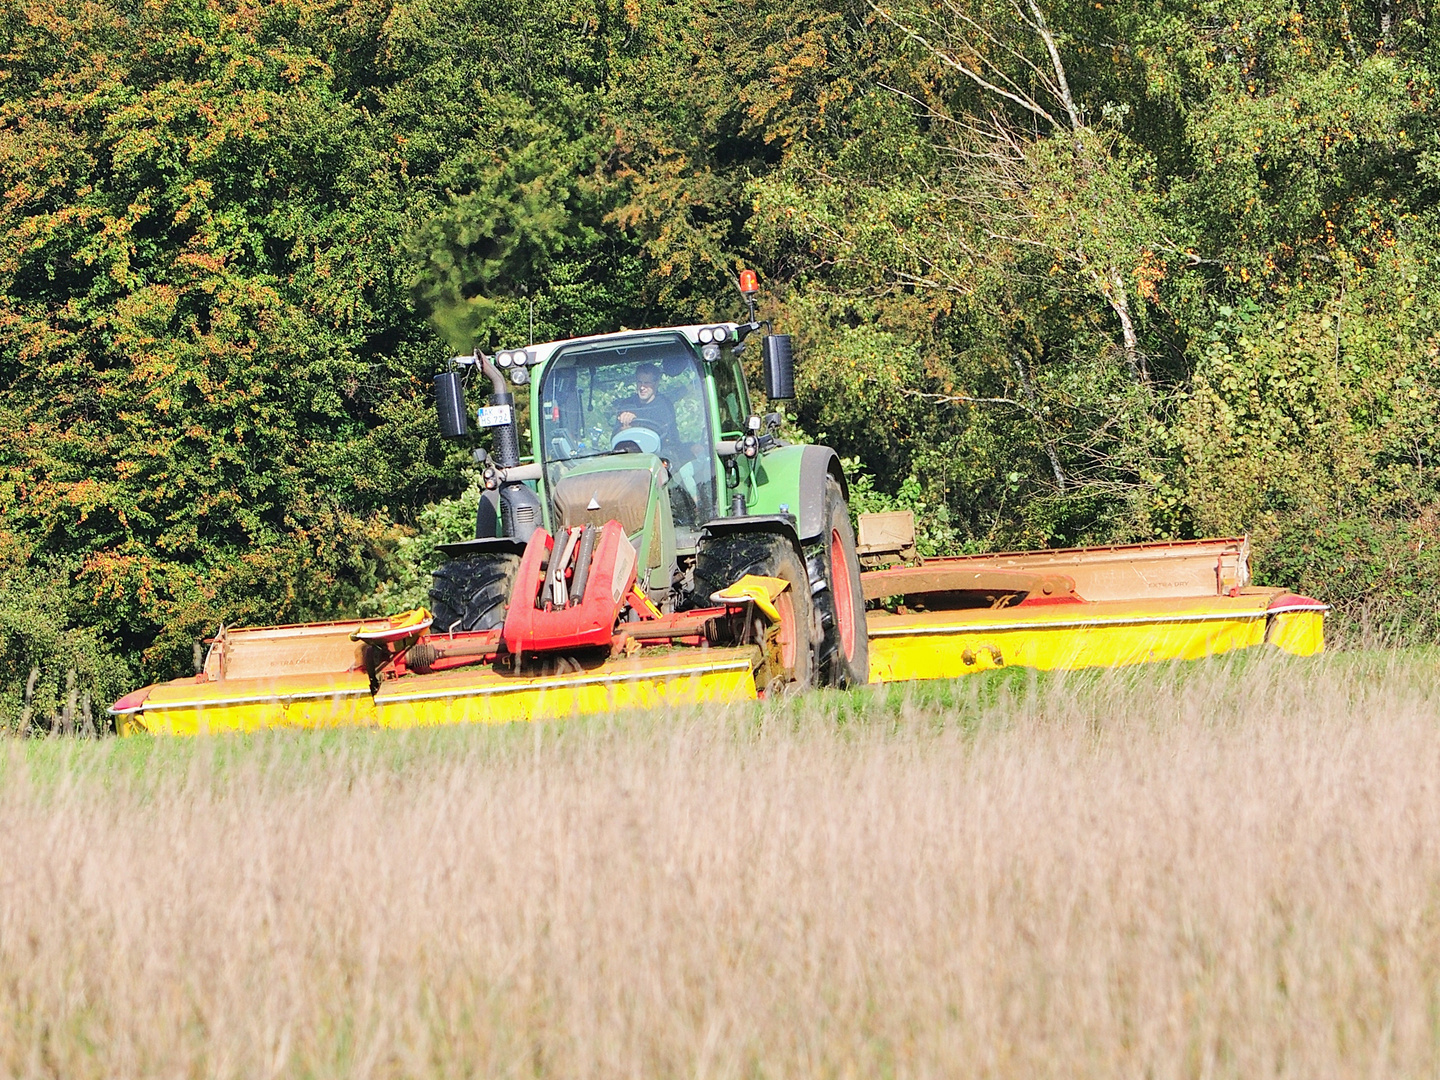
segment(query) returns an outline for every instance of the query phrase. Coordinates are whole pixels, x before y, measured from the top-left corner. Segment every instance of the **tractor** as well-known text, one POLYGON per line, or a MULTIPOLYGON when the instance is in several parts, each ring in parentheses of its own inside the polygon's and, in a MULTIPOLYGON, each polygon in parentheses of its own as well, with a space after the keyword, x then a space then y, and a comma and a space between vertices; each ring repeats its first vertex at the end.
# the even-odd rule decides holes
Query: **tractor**
POLYGON ((908 511, 861 517, 863 578, 842 464, 833 449, 785 440, 781 413, 753 408, 742 361, 754 346, 768 404, 794 398, 792 339, 755 318, 756 275, 740 274, 748 319, 601 334, 454 357, 434 379, 440 431, 455 440, 472 434, 467 382, 488 381, 488 402, 472 414, 491 446, 473 451, 484 481, 473 539, 441 545, 444 561, 433 573, 429 607, 384 617, 284 626, 219 628, 194 676, 136 689, 110 707, 119 731, 181 734, 276 727, 383 726, 544 720, 634 708, 670 708, 743 701, 806 688, 954 677, 1004 666, 1065 669, 1192 659, 1266 645, 1301 656, 1323 650, 1323 602, 1250 583, 1248 539, 1239 537, 942 557, 920 555, 908 511), (515 389, 528 387, 528 454, 523 456, 515 389))
MULTIPOLYGON (((470 431, 465 382, 477 373, 489 381, 488 403, 473 415, 493 435, 491 448, 474 452, 484 484, 473 540, 447 544, 431 590, 432 636, 500 630, 517 603, 524 603, 530 640, 507 642, 514 664, 554 662, 556 652, 587 647, 567 631, 593 577, 607 524, 615 521, 630 551, 617 553, 622 565, 634 564, 634 587, 610 601, 621 624, 715 608, 724 590, 747 578, 775 581, 762 603, 776 618, 735 617, 710 632, 718 645, 770 644, 776 662, 764 666, 762 691, 865 684, 870 676, 864 606, 845 473, 834 449, 785 440, 782 413, 755 409, 746 382, 742 354, 757 346, 767 403, 794 398, 793 340, 754 318, 755 275, 741 273, 749 320, 607 333, 454 358, 434 380, 441 434, 464 439, 470 431), (529 386, 529 455, 523 460, 514 388, 529 386)), ((591 620, 594 647, 609 648, 614 635, 591 620)), ((623 573, 607 562, 603 572, 623 573)))

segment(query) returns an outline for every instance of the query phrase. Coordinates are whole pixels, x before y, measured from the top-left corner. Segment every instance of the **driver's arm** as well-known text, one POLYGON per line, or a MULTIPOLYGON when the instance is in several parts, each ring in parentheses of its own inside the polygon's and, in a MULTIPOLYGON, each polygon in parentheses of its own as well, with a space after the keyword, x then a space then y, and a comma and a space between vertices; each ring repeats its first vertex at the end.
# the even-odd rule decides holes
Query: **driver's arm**
POLYGON ((615 418, 617 431, 631 425, 637 417, 636 409, 639 405, 638 399, 631 397, 622 400, 619 404, 615 418))

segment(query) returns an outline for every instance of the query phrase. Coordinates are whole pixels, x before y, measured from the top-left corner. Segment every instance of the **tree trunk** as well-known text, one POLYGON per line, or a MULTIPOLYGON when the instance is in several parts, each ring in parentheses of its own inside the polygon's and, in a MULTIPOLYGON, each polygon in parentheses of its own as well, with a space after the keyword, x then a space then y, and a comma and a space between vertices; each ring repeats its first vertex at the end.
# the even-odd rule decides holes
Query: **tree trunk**
MULTIPOLYGON (((1036 398, 1022 359, 1017 352, 1012 358, 1019 377, 1022 394, 1029 407, 1029 411, 1043 431, 1043 425, 1036 407, 1036 398)), ((1059 489, 1062 494, 1068 490, 1067 478, 1061 464, 1054 440, 1042 434, 1043 444, 1059 489)))
POLYGON ((1128 295, 1122 276, 1118 270, 1112 267, 1108 270, 1110 288, 1106 290, 1107 297, 1121 324, 1124 357, 1137 378, 1144 382, 1148 382, 1148 370, 1144 357, 1139 348, 1138 341, 1131 313, 1128 295))

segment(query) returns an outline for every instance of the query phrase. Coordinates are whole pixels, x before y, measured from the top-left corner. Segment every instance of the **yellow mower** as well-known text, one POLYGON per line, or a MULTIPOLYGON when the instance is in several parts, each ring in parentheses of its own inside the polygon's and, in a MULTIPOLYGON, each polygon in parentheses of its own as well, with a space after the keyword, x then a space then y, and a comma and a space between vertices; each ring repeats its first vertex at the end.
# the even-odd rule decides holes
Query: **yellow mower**
POLYGON ((443 546, 427 609, 378 620, 220 630, 196 676, 142 688, 112 706, 119 732, 197 733, 279 726, 381 725, 532 720, 630 708, 740 700, 819 685, 847 687, 872 681, 948 677, 1012 663, 1052 669, 1201 656, 1266 643, 1303 655, 1321 648, 1323 604, 1249 586, 1247 547, 1232 540, 923 560, 914 555, 913 524, 902 517, 862 517, 859 547, 850 521, 845 473, 830 447, 794 444, 780 436, 781 416, 752 411, 739 357, 758 341, 767 399, 793 398, 792 342, 754 317, 755 276, 745 270, 740 281, 749 321, 619 332, 455 358, 435 380, 439 426, 446 437, 467 438, 471 417, 493 434, 491 452, 476 451, 485 485, 473 540, 443 546), (506 384, 530 385, 531 457, 522 460, 514 397, 506 384), (488 381, 489 402, 472 414, 466 400, 467 382, 488 381))
POLYGON ((1244 537, 921 559, 913 557, 913 520, 908 512, 860 517, 860 558, 892 565, 862 574, 862 591, 872 606, 867 618, 872 682, 941 678, 1008 665, 1048 669, 1110 667, 1168 660, 1192 660, 1265 644, 1296 655, 1313 655, 1323 648, 1324 603, 1279 589, 1250 586, 1249 545, 1244 537))

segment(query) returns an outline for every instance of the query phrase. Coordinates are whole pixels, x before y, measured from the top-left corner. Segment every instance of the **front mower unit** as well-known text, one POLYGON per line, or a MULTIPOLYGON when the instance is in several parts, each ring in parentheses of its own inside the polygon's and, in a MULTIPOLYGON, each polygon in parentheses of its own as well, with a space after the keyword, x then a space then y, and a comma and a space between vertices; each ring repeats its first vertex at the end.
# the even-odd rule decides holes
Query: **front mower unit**
POLYGON ((423 609, 390 619, 223 631, 211 641, 203 671, 194 677, 149 687, 124 697, 112 707, 120 733, 192 734, 277 727, 385 726, 406 727, 446 723, 528 721, 637 708, 688 706, 752 699, 776 677, 772 615, 786 581, 748 578, 730 595, 683 613, 661 613, 635 587, 636 554, 619 521, 567 530, 557 537, 537 529, 521 559, 503 628, 448 634, 437 633, 423 609))
POLYGON ((516 587, 504 622, 503 641, 510 655, 518 662, 528 655, 600 648, 610 649, 615 628, 635 582, 636 554, 618 521, 611 521, 600 527, 585 525, 564 530, 557 539, 540 528, 533 533, 520 564, 516 587))

